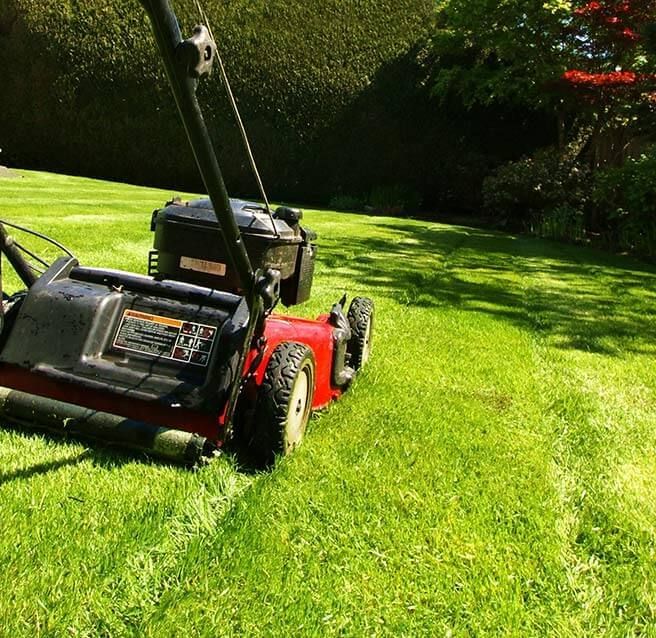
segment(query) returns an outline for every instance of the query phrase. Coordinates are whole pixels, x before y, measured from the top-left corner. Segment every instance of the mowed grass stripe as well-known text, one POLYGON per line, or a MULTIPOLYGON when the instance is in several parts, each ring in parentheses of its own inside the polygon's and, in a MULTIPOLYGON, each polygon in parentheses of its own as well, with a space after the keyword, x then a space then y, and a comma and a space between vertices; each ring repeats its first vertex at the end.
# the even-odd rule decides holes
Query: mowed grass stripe
MULTIPOLYGON (((562 268, 534 273, 530 307, 543 318, 536 322, 541 340, 558 344, 562 347, 540 349, 545 378, 544 409, 552 417, 556 439, 556 474, 561 482, 562 513, 561 528, 568 544, 564 556, 583 629, 588 634, 617 632, 615 619, 622 616, 630 630, 640 634, 653 629, 654 590, 651 584, 654 550, 654 523, 649 514, 656 504, 653 489, 645 489, 645 470, 653 468, 652 454, 656 441, 656 417, 653 409, 656 378, 653 370, 654 336, 653 310, 637 292, 636 278, 650 291, 656 281, 652 272, 633 271, 629 263, 622 274, 612 267, 612 259, 589 252, 587 256, 598 258, 594 264, 581 263, 587 251, 552 245, 552 253, 561 255, 562 263, 574 263, 589 276, 584 280, 562 272, 562 268), (561 322, 553 321, 565 302, 573 323, 565 340, 561 322), (611 599, 616 606, 612 611, 604 607, 611 599)), ((528 252, 534 252, 537 244, 529 242, 528 252)))
MULTIPOLYGON (((312 300, 296 310, 306 317, 325 310, 344 292, 374 296, 378 309, 374 358, 346 397, 313 420, 304 447, 269 473, 250 477, 224 458, 195 474, 91 446, 0 430, 0 456, 7 469, 0 486, 0 579, 0 627, 10 635, 207 636, 230 635, 612 635, 649 634, 654 624, 654 388, 654 269, 622 257, 478 230, 407 220, 307 211, 307 224, 320 233, 320 253, 312 300)), ((144 190, 144 212, 126 220, 124 206, 85 213, 62 198, 37 212, 14 199, 15 216, 36 226, 52 224, 51 211, 91 217, 83 233, 73 224, 59 223, 57 237, 83 256, 85 263, 143 270, 152 237, 148 230, 149 212, 171 196, 169 192, 144 190)), ((25 173, 21 188, 46 182, 78 199, 93 198, 93 189, 113 190, 107 183, 25 173)), ((117 199, 126 200, 124 187, 116 186, 117 199)))

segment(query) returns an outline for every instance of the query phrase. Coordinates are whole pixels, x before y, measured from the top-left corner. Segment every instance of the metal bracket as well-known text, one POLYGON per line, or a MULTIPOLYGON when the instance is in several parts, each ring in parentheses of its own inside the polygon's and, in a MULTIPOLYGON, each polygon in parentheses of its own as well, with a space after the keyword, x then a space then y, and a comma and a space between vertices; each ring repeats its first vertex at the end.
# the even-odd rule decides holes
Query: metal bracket
POLYGON ((200 79, 211 74, 213 62, 216 54, 216 45, 212 39, 206 26, 199 25, 194 28, 193 36, 181 42, 178 46, 178 54, 185 65, 188 76, 195 79, 200 79))

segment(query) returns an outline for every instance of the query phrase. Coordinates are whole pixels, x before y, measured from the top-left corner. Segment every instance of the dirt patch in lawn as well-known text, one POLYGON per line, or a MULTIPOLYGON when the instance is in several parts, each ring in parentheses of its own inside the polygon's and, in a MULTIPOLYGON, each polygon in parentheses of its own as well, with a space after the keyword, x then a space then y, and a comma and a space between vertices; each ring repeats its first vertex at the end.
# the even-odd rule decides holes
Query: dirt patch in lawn
POLYGON ((17 174, 13 172, 6 167, 0 165, 0 179, 5 178, 18 178, 21 177, 17 174))

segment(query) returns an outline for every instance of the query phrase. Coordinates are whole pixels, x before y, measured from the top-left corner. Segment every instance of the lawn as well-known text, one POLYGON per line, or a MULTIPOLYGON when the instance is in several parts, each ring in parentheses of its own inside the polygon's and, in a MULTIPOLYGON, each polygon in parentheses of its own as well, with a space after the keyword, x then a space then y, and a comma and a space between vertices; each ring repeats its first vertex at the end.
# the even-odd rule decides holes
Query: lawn
MULTIPOLYGON (((378 311, 373 358, 349 394, 312 420, 304 446, 268 473, 248 474, 226 455, 196 473, 96 446, 0 428, 0 636, 506 636, 656 635, 656 269, 622 256, 475 229, 420 221, 307 210, 306 223, 319 233, 320 252, 312 300, 297 310, 306 317, 324 311, 345 292, 374 297, 378 311)), ((22 179, 0 180, 4 218, 52 234, 75 251, 81 262, 144 272, 151 240, 149 213, 175 193, 24 171, 22 179)))

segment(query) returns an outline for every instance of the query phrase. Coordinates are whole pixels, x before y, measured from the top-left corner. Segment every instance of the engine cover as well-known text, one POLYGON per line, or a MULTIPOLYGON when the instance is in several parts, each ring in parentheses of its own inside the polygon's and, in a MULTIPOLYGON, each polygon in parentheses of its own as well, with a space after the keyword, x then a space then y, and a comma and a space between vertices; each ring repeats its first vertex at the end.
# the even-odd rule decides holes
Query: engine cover
MULTIPOLYGON (((188 202, 175 200, 153 213, 151 228, 154 232, 154 248, 149 257, 149 274, 161 279, 182 281, 239 294, 243 293, 238 275, 232 264, 226 247, 222 229, 209 199, 201 199, 188 202)), ((301 303, 309 298, 312 283, 316 253, 316 234, 301 227, 302 211, 283 207, 277 208, 272 217, 257 203, 231 199, 232 214, 238 227, 253 269, 272 269, 280 272, 282 302, 287 306, 301 303)))

